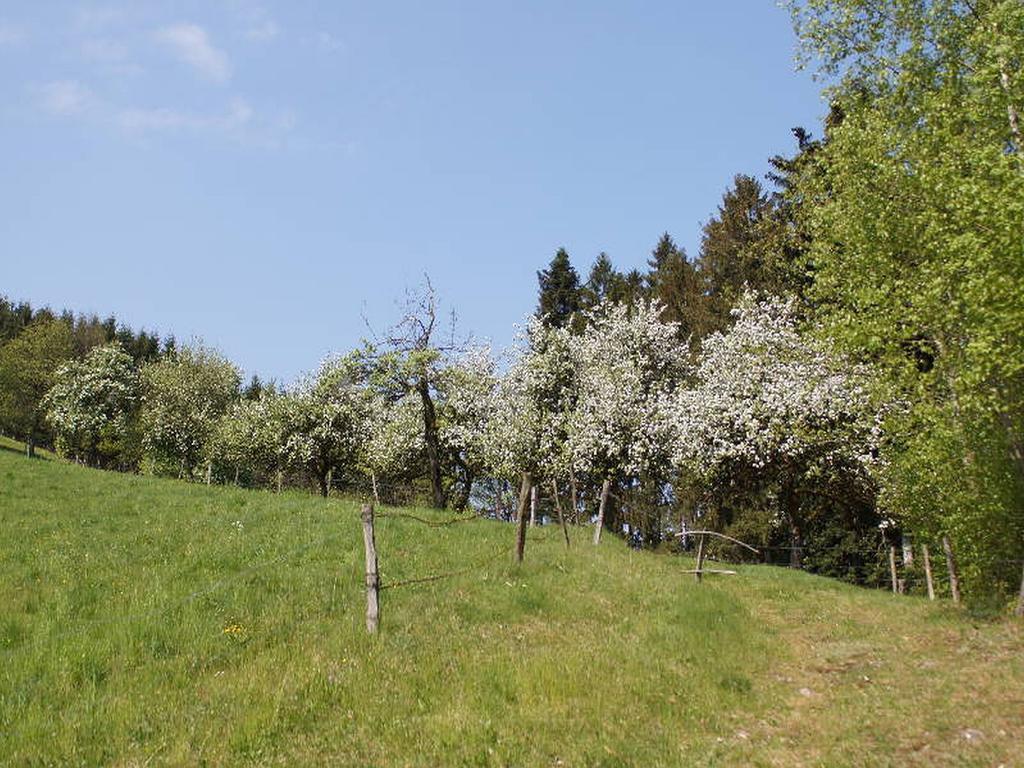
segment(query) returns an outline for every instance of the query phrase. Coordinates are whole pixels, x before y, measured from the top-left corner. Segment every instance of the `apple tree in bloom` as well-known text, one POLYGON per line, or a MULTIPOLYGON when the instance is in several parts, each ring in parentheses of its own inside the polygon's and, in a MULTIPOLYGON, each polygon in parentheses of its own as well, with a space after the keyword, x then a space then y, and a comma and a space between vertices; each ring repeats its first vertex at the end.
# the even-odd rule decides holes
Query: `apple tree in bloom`
POLYGON ((215 351, 202 347, 182 347, 173 353, 143 367, 141 374, 142 388, 141 428, 143 449, 148 459, 155 464, 177 463, 179 476, 189 477, 199 462, 207 456, 209 445, 219 419, 237 397, 240 380, 239 369, 215 351))
POLYGON ((358 366, 352 357, 326 360, 315 375, 306 378, 282 397, 279 404, 284 425, 284 453, 289 466, 307 472, 316 479, 321 495, 326 496, 329 491, 328 478, 335 469, 343 471, 355 469, 362 449, 368 437, 369 391, 359 384, 358 366))
POLYGON ((590 315, 588 324, 574 345, 578 371, 578 398, 568 417, 568 455, 576 473, 601 478, 602 490, 594 541, 599 542, 610 485, 616 482, 637 483, 642 477, 663 477, 671 463, 671 423, 666 414, 666 403, 677 386, 687 378, 689 368, 687 347, 679 341, 677 324, 662 322, 660 305, 643 302, 634 305, 616 304, 601 306, 590 315))
POLYGON ((264 390, 256 399, 244 399, 234 402, 218 422, 211 444, 211 459, 234 470, 236 483, 242 468, 257 473, 268 474, 280 472, 286 464, 285 440, 286 434, 286 406, 283 395, 272 390, 264 390))
POLYGON ((694 386, 678 390, 669 410, 675 432, 675 459, 681 473, 687 473, 720 496, 754 486, 777 497, 779 522, 789 526, 794 564, 799 564, 803 516, 803 497, 825 487, 832 478, 841 478, 844 490, 872 485, 871 470, 880 435, 879 420, 869 398, 867 370, 840 360, 821 345, 799 332, 793 300, 773 298, 757 301, 748 295, 734 312, 735 322, 730 330, 712 334, 703 343, 694 386))
POLYGON ((496 362, 487 346, 473 346, 464 350, 440 369, 437 378, 438 407, 437 415, 440 443, 445 461, 446 475, 451 485, 447 491, 452 507, 462 509, 468 504, 475 480, 487 471, 487 459, 479 438, 490 416, 490 410, 498 379, 496 362))
POLYGON ((56 370, 53 385, 43 400, 47 420, 53 428, 57 450, 61 455, 92 464, 113 458, 121 453, 128 435, 131 420, 140 399, 139 373, 131 358, 117 342, 92 348, 83 360, 69 360, 56 370))
POLYGON ((425 447, 423 428, 422 404, 418 396, 407 394, 401 396, 396 400, 390 400, 381 393, 375 392, 366 397, 366 439, 360 451, 359 463, 362 470, 370 476, 375 499, 379 502, 381 497, 380 488, 382 481, 389 485, 415 476, 422 466, 425 447))

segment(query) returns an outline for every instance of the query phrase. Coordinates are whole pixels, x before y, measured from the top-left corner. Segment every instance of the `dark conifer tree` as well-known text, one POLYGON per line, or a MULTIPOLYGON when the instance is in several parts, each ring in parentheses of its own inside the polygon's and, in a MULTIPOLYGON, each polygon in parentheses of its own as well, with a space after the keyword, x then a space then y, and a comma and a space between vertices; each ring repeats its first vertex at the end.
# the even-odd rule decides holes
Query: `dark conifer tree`
POLYGON ((565 327, 570 324, 574 315, 581 309, 581 293, 579 276, 569 259, 568 253, 563 248, 559 248, 547 269, 537 272, 539 287, 539 300, 537 314, 548 325, 556 327, 565 327))

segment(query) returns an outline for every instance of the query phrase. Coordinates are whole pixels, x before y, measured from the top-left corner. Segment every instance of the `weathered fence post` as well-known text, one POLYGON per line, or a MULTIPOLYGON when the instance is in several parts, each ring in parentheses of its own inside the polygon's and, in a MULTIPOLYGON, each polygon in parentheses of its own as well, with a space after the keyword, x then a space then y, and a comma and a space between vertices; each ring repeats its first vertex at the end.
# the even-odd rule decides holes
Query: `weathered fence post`
POLYGON ((554 502, 564 537, 566 547, 570 548, 570 539, 565 516, 562 507, 559 496, 557 481, 553 478, 551 482, 554 502))
POLYGON ((364 542, 366 569, 365 581, 366 585, 367 601, 366 626, 369 633, 376 633, 379 622, 379 580, 377 556, 375 546, 374 521, 374 506, 371 502, 362 506, 361 514, 364 542))
POLYGON ((529 500, 530 489, 532 486, 532 478, 531 473, 525 471, 522 475, 522 483, 519 498, 517 513, 516 550, 515 552, 516 562, 520 563, 523 561, 526 537, 527 511, 529 500))
POLYGON ((889 554, 889 560, 892 590, 893 594, 898 594, 897 566, 896 565, 896 546, 891 544, 889 554))
POLYGON ((946 535, 942 540, 949 575, 952 598, 954 603, 959 604, 961 599, 956 564, 954 555, 950 540, 946 535))
POLYGON ((706 537, 703 533, 699 533, 698 544, 696 568, 694 573, 695 579, 698 583, 701 582, 702 578, 703 565, 705 557, 705 543, 706 537))
POLYGON ((595 546, 599 544, 603 527, 606 505, 610 490, 611 482, 610 478, 605 478, 603 482, 599 504, 598 516, 594 531, 593 542, 595 546))
POLYGON ((931 568, 930 553, 927 545, 922 545, 922 551, 926 582, 929 599, 934 601, 935 597, 933 577, 931 568))

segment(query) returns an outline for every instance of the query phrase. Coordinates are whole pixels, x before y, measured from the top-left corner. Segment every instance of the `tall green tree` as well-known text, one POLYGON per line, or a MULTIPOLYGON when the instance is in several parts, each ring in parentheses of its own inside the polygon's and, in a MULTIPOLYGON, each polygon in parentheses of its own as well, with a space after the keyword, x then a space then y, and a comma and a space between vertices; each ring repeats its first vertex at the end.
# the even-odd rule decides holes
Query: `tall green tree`
POLYGON ((660 238, 647 263, 649 270, 645 278, 648 295, 663 307, 661 316, 664 323, 675 323, 681 338, 698 337, 703 334, 707 321, 705 317, 705 299, 701 290, 699 275, 683 249, 679 248, 667 232, 660 238))
POLYGON ((698 267, 707 303, 709 330, 720 330, 728 325, 731 311, 747 290, 768 295, 785 293, 787 289, 781 243, 782 225, 776 214, 772 198, 757 179, 739 173, 725 193, 716 213, 703 227, 698 267))
POLYGON ((66 323, 59 321, 33 322, 13 339, 0 346, 0 428, 25 442, 27 455, 31 457, 35 455, 35 446, 47 434, 43 398, 54 383, 57 370, 73 353, 71 332, 66 323))
POLYGON ((538 272, 539 296, 537 315, 545 324, 560 328, 569 326, 574 316, 581 309, 581 292, 579 275, 571 263, 568 254, 564 248, 559 248, 547 269, 538 272))
POLYGON ((903 523, 926 535, 950 535, 960 550, 969 589, 1010 591, 1015 574, 1002 561, 1019 559, 1024 551, 1024 286, 1024 167, 1019 109, 1024 102, 1024 4, 1016 0, 807 0, 789 2, 806 61, 816 61, 830 81, 828 96, 842 107, 843 121, 832 128, 816 162, 820 172, 804 175, 801 195, 814 203, 808 208, 812 240, 808 255, 816 276, 811 296, 829 335, 843 347, 884 369, 891 394, 908 405, 890 421, 889 467, 881 498, 903 523))

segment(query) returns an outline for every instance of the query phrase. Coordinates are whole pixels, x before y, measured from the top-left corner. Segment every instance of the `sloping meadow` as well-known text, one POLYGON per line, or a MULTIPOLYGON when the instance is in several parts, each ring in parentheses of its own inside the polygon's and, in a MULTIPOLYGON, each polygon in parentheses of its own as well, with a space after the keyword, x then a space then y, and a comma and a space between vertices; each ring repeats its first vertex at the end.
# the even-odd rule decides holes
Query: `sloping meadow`
MULTIPOLYGON (((740 575, 697 583, 681 572, 693 564, 684 558, 631 551, 613 537, 594 549, 585 530, 575 528, 569 551, 554 526, 531 529, 523 568, 512 566, 512 527, 483 519, 434 527, 384 508, 376 528, 384 588, 380 633, 369 637, 364 627, 363 557, 358 504, 343 500, 227 489, 107 473, 0 453, 0 764, 172 764, 627 765, 992 763, 1020 758, 1024 682, 1020 625, 999 622, 976 627, 950 608, 867 591, 769 567, 739 567, 740 575)), ((443 521, 451 516, 415 509, 422 520, 443 521)))

